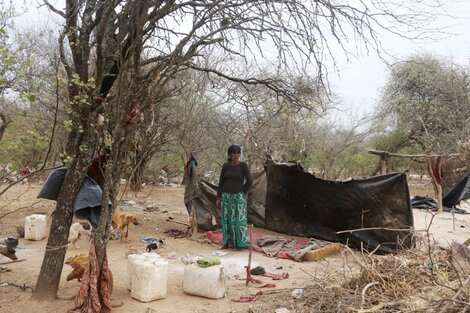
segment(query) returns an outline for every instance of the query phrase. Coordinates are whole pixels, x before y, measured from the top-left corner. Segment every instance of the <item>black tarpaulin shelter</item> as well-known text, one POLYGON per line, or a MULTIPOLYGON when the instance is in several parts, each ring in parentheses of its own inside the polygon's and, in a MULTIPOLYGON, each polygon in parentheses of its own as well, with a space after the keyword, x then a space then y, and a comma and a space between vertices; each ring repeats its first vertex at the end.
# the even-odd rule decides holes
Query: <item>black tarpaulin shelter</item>
MULTIPOLYGON (((76 217, 80 219, 85 219, 89 221, 93 230, 98 228, 101 212, 101 207, 102 191, 99 185, 91 178, 85 175, 85 179, 75 199, 73 210, 76 217)), ((40 198, 52 200, 57 200, 65 178, 68 169, 65 166, 52 170, 37 197, 40 198)))
POLYGON ((348 244, 356 248, 363 248, 369 251, 376 250, 384 253, 398 251, 401 247, 412 247, 411 229, 413 225, 413 217, 409 199, 409 191, 405 174, 389 174, 361 180, 341 181, 334 181, 319 179, 304 171, 302 167, 297 164, 276 164, 271 162, 267 167, 266 225, 268 229, 293 235, 311 237, 348 244), (359 230, 351 232, 336 234, 346 230, 359 230), (381 228, 383 229, 360 230, 368 228, 381 228))
MULTIPOLYGON (((268 161, 264 172, 254 175, 254 186, 248 193, 248 218, 254 225, 282 233, 299 236, 315 238, 344 243, 356 248, 383 253, 395 252, 413 245, 411 231, 413 227, 413 219, 409 197, 408 185, 405 174, 391 174, 360 180, 344 181, 332 181, 320 179, 304 171, 299 163, 277 163, 268 161)), ((215 208, 216 186, 199 181, 199 186, 205 186, 199 189, 198 198, 206 198, 208 202, 212 202, 210 208, 198 206, 208 217, 215 208)), ((198 226, 203 229, 210 219, 198 220, 198 226)), ((212 228, 218 226, 211 223, 212 228)))
POLYGON ((198 226, 199 229, 212 230, 220 227, 221 215, 215 204, 217 199, 216 186, 207 183, 198 179, 196 170, 197 162, 195 158, 192 155, 186 164, 185 168, 184 185, 185 185, 184 202, 190 216, 194 209, 198 226))
POLYGON ((465 175, 460 181, 460 182, 455 185, 443 198, 443 205, 450 208, 455 206, 459 204, 460 202, 461 201, 466 199, 470 197, 470 175, 465 175))

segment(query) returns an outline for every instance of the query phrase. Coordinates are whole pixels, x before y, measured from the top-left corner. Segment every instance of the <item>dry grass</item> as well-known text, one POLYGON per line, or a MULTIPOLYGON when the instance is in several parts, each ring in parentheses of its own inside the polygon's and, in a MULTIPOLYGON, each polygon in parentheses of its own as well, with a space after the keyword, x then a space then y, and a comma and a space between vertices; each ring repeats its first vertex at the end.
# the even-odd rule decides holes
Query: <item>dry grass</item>
POLYGON ((364 312, 470 312, 470 284, 464 271, 461 263, 457 264, 449 250, 441 250, 431 251, 429 247, 423 247, 419 249, 411 249, 395 255, 378 256, 355 252, 348 250, 347 254, 351 255, 359 266, 359 270, 349 278, 341 272, 331 273, 325 278, 317 278, 315 283, 305 289, 303 298, 294 305, 292 312, 364 312))

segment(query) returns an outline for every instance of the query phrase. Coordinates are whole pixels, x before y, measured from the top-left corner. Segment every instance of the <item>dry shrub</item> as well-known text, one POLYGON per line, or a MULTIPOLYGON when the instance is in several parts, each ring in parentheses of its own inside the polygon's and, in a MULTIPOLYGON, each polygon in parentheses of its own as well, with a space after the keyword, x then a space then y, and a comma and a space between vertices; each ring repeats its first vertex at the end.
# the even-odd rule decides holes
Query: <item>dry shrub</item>
POLYGON ((336 276, 345 278, 335 284, 331 281, 319 281, 304 290, 304 298, 296 304, 295 312, 437 312, 463 312, 470 311, 470 287, 465 274, 459 269, 463 268, 451 256, 450 251, 446 250, 432 251, 428 249, 411 249, 395 255, 378 256, 349 251, 354 257, 360 267, 360 271, 350 279, 338 272, 336 276), (456 292, 462 288, 457 296, 456 292))

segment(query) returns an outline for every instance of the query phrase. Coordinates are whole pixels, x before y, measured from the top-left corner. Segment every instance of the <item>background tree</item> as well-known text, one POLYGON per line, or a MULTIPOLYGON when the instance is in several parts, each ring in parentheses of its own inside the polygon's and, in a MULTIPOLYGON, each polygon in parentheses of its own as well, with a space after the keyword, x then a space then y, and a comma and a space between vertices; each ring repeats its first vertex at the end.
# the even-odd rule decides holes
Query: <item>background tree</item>
POLYGON ((442 210, 442 162, 446 162, 445 155, 460 152, 459 143, 466 142, 469 134, 470 107, 469 96, 469 75, 465 69, 443 59, 426 54, 413 56, 402 62, 395 65, 391 70, 389 79, 384 91, 379 112, 382 121, 388 121, 390 137, 399 139, 395 147, 407 147, 422 153, 443 155, 444 159, 438 157, 434 159, 428 158, 428 167, 438 201, 438 208, 442 210))
MULTIPOLYGON (((44 259, 33 296, 38 299, 55 298, 64 259, 68 232, 72 219, 71 208, 92 157, 107 147, 111 150, 104 174, 101 222, 94 237, 99 271, 104 263, 112 213, 116 204, 116 194, 120 178, 125 170, 132 139, 138 131, 141 112, 152 112, 151 107, 162 103, 166 90, 182 71, 191 69, 205 73, 212 79, 223 79, 233 81, 245 87, 262 86, 272 91, 278 98, 293 107, 308 109, 312 107, 299 91, 298 85, 285 73, 297 72, 315 85, 309 87, 326 89, 324 56, 334 56, 331 38, 339 43, 350 38, 358 38, 370 48, 380 50, 377 30, 388 28, 391 32, 399 32, 401 28, 412 29, 421 18, 429 18, 428 11, 417 8, 418 15, 410 19, 410 12, 391 14, 396 8, 387 6, 387 2, 378 1, 369 6, 362 4, 347 6, 329 1, 284 2, 240 1, 167 1, 163 2, 141 1, 82 1, 66 0, 64 12, 45 2, 51 10, 63 18, 63 27, 58 39, 59 45, 58 51, 66 79, 66 85, 59 78, 53 86, 69 97, 64 105, 66 118, 63 122, 68 133, 63 155, 68 169, 53 218, 44 259), (276 57, 287 67, 275 76, 258 75, 263 71, 242 73, 226 66, 214 67, 203 60, 215 51, 234 64, 252 59, 259 68, 263 68, 262 58, 273 45, 278 51, 276 57), (379 19, 384 16, 390 17, 393 27, 379 19), (99 113, 105 117, 104 125, 96 123, 99 113), (150 97, 162 100, 155 103, 150 97)), ((107 294, 101 294, 103 312, 107 310, 107 294)))
POLYGON ((470 134, 468 120, 470 116, 469 91, 469 76, 467 70, 443 59, 430 55, 417 55, 395 65, 391 69, 378 112, 382 120, 392 133, 396 133, 395 138, 402 138, 396 146, 413 146, 421 152, 430 153, 444 153, 457 152, 458 148, 455 142, 465 139, 470 134))

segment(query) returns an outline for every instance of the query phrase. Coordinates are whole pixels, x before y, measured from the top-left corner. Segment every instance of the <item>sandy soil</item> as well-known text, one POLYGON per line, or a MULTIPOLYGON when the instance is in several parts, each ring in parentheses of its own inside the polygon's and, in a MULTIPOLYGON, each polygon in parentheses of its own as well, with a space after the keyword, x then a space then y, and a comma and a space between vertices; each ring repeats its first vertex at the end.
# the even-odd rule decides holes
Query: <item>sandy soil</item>
MULTIPOLYGON (((253 303, 237 303, 230 301, 241 296, 258 292, 259 288, 245 286, 244 282, 233 278, 235 274, 243 274, 248 257, 248 251, 229 251, 228 255, 221 258, 224 265, 232 278, 228 281, 226 298, 213 300, 183 294, 182 288, 184 266, 179 257, 188 254, 207 256, 217 249, 217 245, 185 239, 166 238, 166 246, 157 252, 170 263, 167 299, 147 303, 143 303, 131 298, 130 293, 126 290, 127 272, 126 254, 132 249, 137 249, 138 253, 145 252, 145 245, 139 241, 141 236, 165 237, 163 233, 168 228, 186 229, 183 225, 164 221, 171 215, 176 221, 187 222, 188 217, 183 202, 183 188, 157 188, 148 187, 138 194, 130 193, 124 195, 120 206, 124 211, 136 213, 142 224, 135 226, 131 224, 129 232, 130 243, 111 241, 108 246, 108 254, 109 264, 114 276, 114 292, 112 296, 113 302, 124 302, 122 306, 112 312, 247 312, 250 307, 257 312, 271 312, 280 307, 287 307, 294 301, 288 293, 263 296, 253 303), (157 206, 160 211, 149 213, 142 210, 148 206, 157 206), (168 259, 167 256, 175 252, 177 259, 168 259)), ((65 312, 73 306, 73 300, 63 300, 72 297, 77 292, 79 284, 76 280, 68 282, 64 279, 71 269, 68 265, 64 265, 58 295, 60 299, 52 302, 35 302, 30 299, 31 292, 5 283, 13 283, 27 287, 33 287, 39 272, 44 254, 46 239, 39 241, 28 241, 21 238, 17 254, 18 258, 26 261, 1 265, 12 271, 0 274, 0 312, 65 312)), ((286 289, 291 290, 309 285, 312 281, 328 274, 330 268, 354 270, 346 250, 339 254, 319 262, 308 262, 298 263, 294 261, 271 258, 257 253, 253 254, 253 266, 262 265, 269 272, 277 273, 288 271, 290 278, 280 281, 272 281, 268 278, 263 278, 264 283, 274 282, 277 289, 286 289)), ((24 217, 34 213, 43 213, 49 216, 54 208, 54 202, 35 198, 41 185, 31 184, 14 187, 0 198, 0 238, 16 235, 15 227, 24 223, 24 217)), ((462 242, 470 237, 470 215, 456 215, 453 222, 451 213, 440 213, 434 217, 430 230, 438 243, 445 246, 453 241, 462 242)), ((431 220, 431 214, 424 211, 414 210, 415 228, 419 230, 427 229, 431 220)), ((88 252, 89 243, 84 239, 79 239, 80 249, 69 248, 66 257, 88 252)), ((10 261, 0 255, 0 263, 10 261)), ((265 233, 273 234, 265 230, 255 230, 265 233)))

